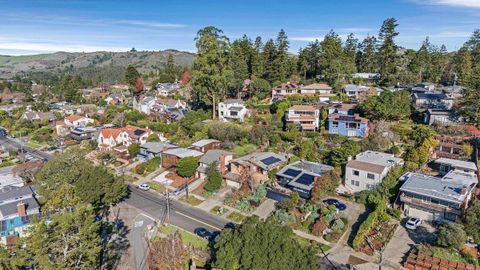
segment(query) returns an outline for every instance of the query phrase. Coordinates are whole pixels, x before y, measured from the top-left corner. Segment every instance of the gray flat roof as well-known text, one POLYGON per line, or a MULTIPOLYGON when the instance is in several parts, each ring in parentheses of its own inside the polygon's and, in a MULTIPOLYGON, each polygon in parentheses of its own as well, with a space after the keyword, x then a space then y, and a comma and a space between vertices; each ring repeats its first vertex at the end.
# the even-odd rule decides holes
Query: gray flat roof
POLYGON ((4 216, 8 216, 17 213, 18 211, 17 207, 18 203, 23 202, 25 205, 27 211, 34 209, 38 209, 40 207, 38 203, 35 198, 29 198, 21 200, 20 200, 5 204, 1 205, 0 206, 0 213, 4 216))
POLYGON ((211 143, 213 143, 220 142, 220 141, 213 139, 203 139, 201 140, 200 140, 192 144, 192 146, 197 147, 202 147, 211 143))
POLYGON ((173 148, 166 151, 163 153, 166 154, 172 155, 182 158, 191 156, 196 157, 203 155, 203 153, 193 149, 184 148, 180 148, 173 148))
POLYGON ((477 171, 477 167, 476 167, 475 163, 467 161, 458 160, 447 158, 440 158, 436 160, 435 159, 435 163, 444 164, 446 164, 456 168, 462 168, 477 171))
POLYGON ((409 192, 435 198, 442 200, 450 201, 456 203, 462 203, 467 195, 469 194, 475 186, 475 183, 469 186, 466 186, 467 190, 467 193, 462 195, 461 192, 462 189, 465 185, 460 181, 454 181, 442 178, 435 177, 422 174, 412 173, 407 176, 408 177, 405 182, 400 189, 401 192, 409 192))
POLYGON ((144 144, 139 146, 142 148, 147 149, 147 151, 154 153, 160 153, 162 152, 164 148, 170 149, 173 148, 177 148, 178 146, 165 142, 147 142, 144 144))
POLYGON ((214 162, 215 161, 219 161, 220 157, 223 155, 233 155, 232 153, 227 151, 221 150, 210 150, 206 152, 199 160, 200 163, 208 164, 208 165, 214 162))

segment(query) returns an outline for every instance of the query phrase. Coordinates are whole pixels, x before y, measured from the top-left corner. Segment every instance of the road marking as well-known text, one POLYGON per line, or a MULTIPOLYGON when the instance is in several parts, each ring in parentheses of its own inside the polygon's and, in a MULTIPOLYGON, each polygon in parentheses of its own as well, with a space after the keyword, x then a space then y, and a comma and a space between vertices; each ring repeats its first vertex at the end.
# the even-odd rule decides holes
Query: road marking
POLYGON ((215 226, 209 224, 197 219, 190 216, 177 211, 174 212, 180 215, 195 221, 197 222, 205 225, 220 231, 223 230, 215 226))

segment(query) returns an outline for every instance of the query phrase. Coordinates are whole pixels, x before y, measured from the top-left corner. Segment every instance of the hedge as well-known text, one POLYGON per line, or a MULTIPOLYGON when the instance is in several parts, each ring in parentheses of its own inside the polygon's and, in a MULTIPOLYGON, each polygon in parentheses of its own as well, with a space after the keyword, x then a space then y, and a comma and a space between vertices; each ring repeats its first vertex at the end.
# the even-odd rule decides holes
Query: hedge
POLYGON ((388 221, 389 217, 387 213, 386 212, 386 201, 385 204, 379 204, 375 210, 369 214, 369 215, 366 219, 360 226, 352 243, 353 248, 357 250, 362 244, 365 240, 368 233, 381 221, 388 221))

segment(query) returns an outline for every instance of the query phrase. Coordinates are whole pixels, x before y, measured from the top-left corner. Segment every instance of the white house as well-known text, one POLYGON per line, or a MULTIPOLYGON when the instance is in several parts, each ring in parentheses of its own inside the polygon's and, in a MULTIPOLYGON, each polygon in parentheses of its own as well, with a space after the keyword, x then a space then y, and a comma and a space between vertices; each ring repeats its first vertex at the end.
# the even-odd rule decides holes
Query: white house
POLYGON ((244 122, 245 118, 245 117, 248 113, 248 110, 242 100, 238 99, 228 99, 218 104, 218 111, 219 119, 223 121, 235 121, 244 122))
POLYGON ((101 130, 97 140, 98 146, 101 150, 112 150, 115 146, 120 145, 128 146, 132 144, 132 143, 145 144, 147 140, 148 136, 152 134, 152 131, 146 128, 140 128, 133 126, 129 126, 122 128, 107 128, 101 130))
POLYGON ((355 160, 351 160, 347 163, 345 171, 345 177, 344 184, 352 193, 374 189, 394 166, 403 164, 403 159, 394 157, 393 154, 371 151, 366 151, 356 155, 355 160))
POLYGON ((65 117, 62 121, 58 121, 56 124, 56 129, 57 135, 62 136, 64 136, 70 133, 70 130, 76 128, 81 127, 85 127, 90 124, 94 124, 94 119, 85 116, 77 115, 73 114, 75 115, 70 115, 65 117))
POLYGON ((134 98, 133 101, 133 107, 134 109, 139 111, 148 115, 150 115, 151 112, 156 102, 156 99, 153 97, 142 97, 138 98, 134 98))

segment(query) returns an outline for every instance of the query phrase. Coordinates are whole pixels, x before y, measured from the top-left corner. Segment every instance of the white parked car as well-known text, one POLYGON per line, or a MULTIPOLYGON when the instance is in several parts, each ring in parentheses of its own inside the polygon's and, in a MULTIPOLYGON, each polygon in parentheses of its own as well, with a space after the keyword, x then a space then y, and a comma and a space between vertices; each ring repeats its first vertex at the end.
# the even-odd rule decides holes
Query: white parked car
POLYGON ((145 184, 141 184, 137 187, 140 189, 146 191, 150 189, 149 185, 144 183, 145 184))
POLYGON ((416 218, 412 217, 406 222, 405 228, 406 227, 408 229, 415 230, 419 225, 420 227, 421 222, 421 219, 416 218))

